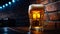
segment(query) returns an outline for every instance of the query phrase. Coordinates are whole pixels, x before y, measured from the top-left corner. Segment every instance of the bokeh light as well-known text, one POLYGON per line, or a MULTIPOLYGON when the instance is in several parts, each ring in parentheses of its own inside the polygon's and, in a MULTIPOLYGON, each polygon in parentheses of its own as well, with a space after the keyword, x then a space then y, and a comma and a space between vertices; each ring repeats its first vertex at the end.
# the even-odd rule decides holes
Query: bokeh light
POLYGON ((0 9, 2 9, 6 7, 7 6, 11 5, 11 4, 16 2, 16 0, 12 0, 12 1, 5 4, 1 6, 0 5, 0 9))
POLYGON ((2 6, 0 6, 0 9, 2 9, 2 6))
POLYGON ((3 9, 5 6, 6 5, 3 5, 3 9))
POLYGON ((7 3, 11 5, 11 2, 9 2, 7 3))
POLYGON ((8 6, 8 4, 5 4, 5 6, 8 6))

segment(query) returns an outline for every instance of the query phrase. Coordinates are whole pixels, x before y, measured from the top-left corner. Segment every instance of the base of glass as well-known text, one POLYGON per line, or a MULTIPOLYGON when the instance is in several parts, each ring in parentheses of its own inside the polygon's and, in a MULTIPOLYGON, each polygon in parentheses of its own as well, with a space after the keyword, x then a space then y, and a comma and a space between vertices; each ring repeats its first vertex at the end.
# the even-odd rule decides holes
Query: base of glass
POLYGON ((38 32, 43 31, 44 31, 44 28, 42 27, 32 27, 31 30, 34 31, 38 31, 36 32, 40 31, 38 32))

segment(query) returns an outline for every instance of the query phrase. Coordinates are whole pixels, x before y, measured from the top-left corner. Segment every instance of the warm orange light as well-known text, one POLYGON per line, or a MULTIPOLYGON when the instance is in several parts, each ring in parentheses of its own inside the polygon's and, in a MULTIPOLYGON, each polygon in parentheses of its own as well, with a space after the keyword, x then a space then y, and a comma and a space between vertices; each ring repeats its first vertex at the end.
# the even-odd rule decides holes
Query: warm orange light
POLYGON ((39 12, 41 11, 32 11, 33 13, 33 19, 41 18, 40 17, 40 13, 39 12))
POLYGON ((36 26, 38 27, 35 27, 35 29, 39 29, 41 27, 36 26))
POLYGON ((40 26, 35 26, 37 27, 34 27, 37 32, 41 29, 39 28, 44 28, 42 26, 38 27, 40 26))
POLYGON ((36 19, 36 14, 33 14, 33 19, 36 19))
POLYGON ((40 18, 40 13, 38 13, 37 16, 37 18, 40 18))

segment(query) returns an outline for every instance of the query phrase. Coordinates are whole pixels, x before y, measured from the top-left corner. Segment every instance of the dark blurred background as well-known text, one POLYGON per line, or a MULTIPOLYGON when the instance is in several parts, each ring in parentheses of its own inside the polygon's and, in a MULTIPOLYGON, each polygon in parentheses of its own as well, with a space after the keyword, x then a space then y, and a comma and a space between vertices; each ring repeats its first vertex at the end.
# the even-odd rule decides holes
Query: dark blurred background
MULTIPOLYGON (((7 34, 8 33, 8 34, 22 34, 23 33, 23 34, 27 34, 27 32, 25 33, 21 31, 25 31, 29 29, 27 28, 26 27, 29 27, 29 24, 31 24, 29 23, 29 17, 28 17, 28 8, 30 4, 43 4, 48 6, 46 6, 46 11, 44 15, 44 20, 48 21, 46 22, 46 25, 45 27, 47 30, 51 30, 48 32, 48 31, 46 33, 49 33, 49 34, 57 34, 59 32, 60 33, 60 0, 17 0, 15 3, 13 3, 10 5, 2 9, 0 9, 0 34, 2 33, 2 34, 7 34), (54 33, 53 32, 52 30, 54 30, 54 33), (19 26, 22 26, 22 27, 19 27, 19 26), (23 27, 23 26, 26 26, 26 27, 23 27), (58 31, 55 31, 55 30, 58 30, 58 31), (56 3, 54 3, 55 1, 56 3), (52 4, 50 4, 51 2, 52 4), (1 27, 3 27, 2 29, 1 27), (19 33, 17 31, 19 31, 19 33), (10 27, 10 30, 9 27, 10 27), (16 31, 16 30, 18 30, 16 31), (52 32, 51 31, 52 31, 52 32), (16 33, 17 32, 17 33, 16 33), (51 32, 51 33, 50 32, 51 32), (57 32, 57 33, 56 32, 57 32)), ((0 6, 4 5, 5 4, 8 3, 9 1, 12 1, 12 0, 0 0, 0 6)), ((0 8, 1 8, 1 7, 0 8)))
MULTIPOLYGON (((60 6, 59 2, 58 2, 59 0, 51 0, 49 1, 49 0, 45 0, 44 2, 43 0, 18 0, 16 2, 11 4, 12 4, 2 9, 0 9, 0 26, 9 26, 10 27, 11 26, 12 27, 12 26, 29 26, 30 23, 29 23, 29 17, 28 17, 28 8, 30 4, 44 4, 45 5, 45 4, 49 6, 46 7, 48 9, 47 7, 51 7, 53 5, 53 7, 51 9, 53 10, 49 11, 50 9, 48 10, 47 11, 45 15, 46 15, 45 18, 44 18, 45 20, 47 19, 47 20, 50 20, 51 22, 48 22, 52 26, 54 25, 54 26, 57 26, 55 25, 55 22, 59 22, 60 20, 59 16, 58 16, 59 15, 59 12, 58 12, 60 10, 58 7, 60 6), (51 4, 51 5, 48 5, 50 3, 58 2, 59 3, 51 4), (57 7, 57 9, 55 10, 54 7, 57 7), (53 25, 52 24, 51 22, 54 22, 53 25), (54 5, 56 5, 56 6, 54 6, 54 5), (58 11, 57 9, 59 9, 58 11), (46 15, 47 13, 48 15, 46 15), (53 16, 52 14, 54 14, 53 16), (51 13, 53 13, 51 14, 51 13), (47 3, 46 2, 47 2, 47 3), (58 6, 58 7, 57 7, 58 6), (55 11, 55 12, 54 11, 55 11), (54 12, 54 13, 53 12, 54 12), (58 14, 58 15, 57 14, 58 14), (58 17, 57 17, 58 16, 58 17)), ((9 1, 12 1, 12 0, 2 0, 0 1, 0 6, 4 5, 5 3, 8 3, 9 1)))
MULTIPOLYGON (((28 11, 28 8, 32 1, 36 1, 34 0, 20 0, 16 1, 15 3, 13 3, 10 5, 2 9, 0 9, 0 26, 12 26, 10 27, 15 26, 29 26, 28 11), (7 20, 3 20, 6 18, 7 18, 7 20)), ((13 1, 11 0, 0 0, 0 6, 1 6, 9 2, 9 1, 13 1)))

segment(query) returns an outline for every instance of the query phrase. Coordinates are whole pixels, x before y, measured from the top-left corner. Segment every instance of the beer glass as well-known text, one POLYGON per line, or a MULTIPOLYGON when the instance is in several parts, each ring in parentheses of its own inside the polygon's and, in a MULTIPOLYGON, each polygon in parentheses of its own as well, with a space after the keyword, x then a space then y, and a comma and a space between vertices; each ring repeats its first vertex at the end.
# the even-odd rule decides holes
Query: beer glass
POLYGON ((30 27, 28 27, 32 30, 41 31, 43 31, 44 22, 43 17, 44 17, 44 13, 45 9, 44 11, 44 5, 40 4, 33 4, 29 5, 29 10, 28 11, 30 23, 30 27))

